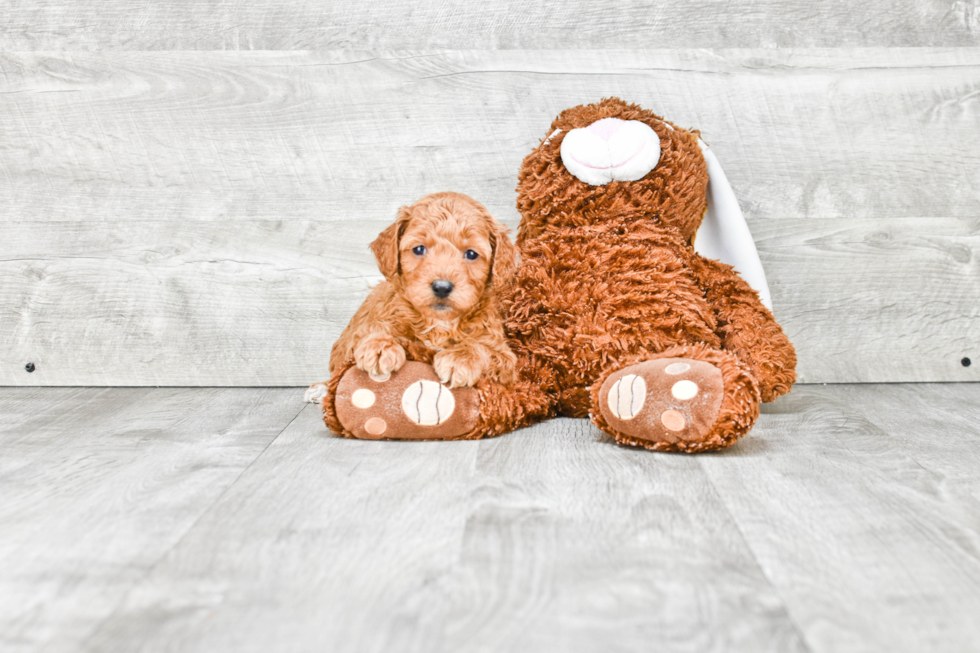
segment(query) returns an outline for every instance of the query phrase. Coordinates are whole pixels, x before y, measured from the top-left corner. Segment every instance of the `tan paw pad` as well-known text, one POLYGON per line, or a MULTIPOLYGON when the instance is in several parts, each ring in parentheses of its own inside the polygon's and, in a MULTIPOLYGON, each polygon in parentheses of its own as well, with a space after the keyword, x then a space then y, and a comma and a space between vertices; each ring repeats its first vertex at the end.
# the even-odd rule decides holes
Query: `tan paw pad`
POLYGON ((408 418, 418 425, 427 426, 436 426, 448 420, 453 414, 455 407, 455 402, 452 392, 440 383, 426 380, 419 380, 408 387, 402 397, 402 408, 408 418))
POLYGON ((671 431, 682 431, 686 425, 686 420, 682 414, 675 410, 666 410, 661 415, 660 420, 664 427, 671 431))
POLYGON ((387 429, 387 424, 382 418, 374 417, 367 420, 364 424, 364 429, 370 434, 376 436, 382 436, 387 429))
POLYGON ((351 397, 351 403, 356 407, 362 409, 367 409, 374 405, 377 396, 370 389, 362 388, 354 392, 351 397))
POLYGON ((635 417, 643 407, 646 395, 646 383, 642 377, 634 374, 628 374, 616 381, 609 392, 607 400, 610 411, 619 419, 629 420, 635 417))
POLYGON ((671 393, 677 400, 688 400, 693 398, 699 393, 699 387, 695 382, 688 380, 682 380, 673 385, 671 389, 671 393))
POLYGON ((599 409, 610 429, 630 438, 662 443, 693 442, 709 437, 719 412, 724 394, 724 386, 720 370, 710 363, 688 358, 653 359, 624 368, 612 374, 604 381, 599 394, 599 409))
POLYGON ((346 371, 337 387, 334 405, 337 419, 350 436, 365 439, 398 439, 409 440, 452 439, 463 435, 475 428, 479 417, 480 393, 474 388, 459 388, 452 390, 442 385, 431 365, 415 361, 409 361, 386 381, 376 381, 356 366, 346 371))

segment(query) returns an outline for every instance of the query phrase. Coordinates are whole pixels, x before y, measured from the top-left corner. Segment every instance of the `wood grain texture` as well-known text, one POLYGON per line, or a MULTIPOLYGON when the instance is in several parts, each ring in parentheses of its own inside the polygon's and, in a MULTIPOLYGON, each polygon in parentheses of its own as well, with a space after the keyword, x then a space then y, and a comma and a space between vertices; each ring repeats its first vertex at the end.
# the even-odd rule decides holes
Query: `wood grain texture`
POLYGON ((752 226, 772 291, 775 315, 797 348, 799 380, 804 383, 946 381, 980 381, 980 366, 962 366, 963 359, 980 360, 980 220, 883 218, 817 221, 800 219, 763 221, 752 226))
POLYGON ((957 49, 772 51, 577 51, 385 53, 0 53, 0 220, 227 219, 253 218, 347 221, 390 218, 398 206, 433 191, 452 189, 475 196, 503 219, 517 219, 514 190, 520 161, 547 133, 552 119, 564 108, 614 95, 634 101, 686 127, 697 127, 716 152, 750 220, 809 218, 975 217, 980 209, 980 108, 976 81, 980 76, 980 48, 957 49))
POLYGON ((980 401, 976 400, 977 386, 938 384, 917 385, 892 384, 888 385, 851 386, 854 408, 864 420, 872 422, 888 435, 890 441, 899 446, 920 466, 927 471, 942 485, 953 491, 971 496, 980 503, 980 449, 977 436, 980 419, 980 401), (895 412, 888 407, 900 405, 904 408, 895 412))
MULTIPOLYGON (((344 222, 243 220, 198 222, 134 221, 7 223, 0 246, 0 305, 11 307, 0 316, 0 384, 13 385, 302 385, 325 378, 330 347, 380 274, 367 246, 388 221, 344 222), (36 364, 32 375, 23 369, 27 361, 36 364)), ((800 380, 806 382, 980 381, 980 224, 975 220, 933 219, 823 220, 787 219, 752 225, 772 289, 776 314, 798 350, 800 380), (969 357, 978 364, 963 368, 961 358, 969 357)))
POLYGON ((729 451, 699 456, 668 455, 619 447, 583 420, 559 419, 486 442, 402 443, 343 440, 326 433, 315 407, 299 408, 301 390, 0 388, 0 444, 0 646, 5 651, 367 651, 808 651, 972 651, 980 634, 980 490, 975 471, 980 457, 980 384, 801 385, 765 409, 754 431, 729 451))
POLYGON ((976 381, 979 368, 958 365, 964 355, 979 359, 977 222, 980 199, 980 105, 976 101, 980 48, 903 50, 338 53, 7 53, 0 55, 0 202, 4 236, 0 244, 1 384, 294 385, 322 378, 330 344, 378 276, 365 248, 399 206, 431 191, 451 189, 472 194, 513 227, 515 170, 561 108, 613 94, 631 98, 685 125, 699 126, 722 160, 762 250, 779 316, 801 352, 801 381, 976 381))
POLYGON ((164 222, 8 223, 6 235, 22 244, 6 249, 10 258, 0 266, 0 304, 17 308, 0 314, 4 332, 1 358, 7 383, 53 385, 299 385, 321 380, 326 374, 330 346, 368 292, 369 282, 380 278, 367 247, 363 226, 350 223, 250 221, 168 223, 164 222), (36 365, 34 374, 25 373, 26 355, 36 365))
POLYGON ((980 443, 976 406, 980 405, 980 384, 925 386, 806 386, 767 408, 750 438, 726 453, 698 458, 765 572, 785 603, 811 651, 973 651, 980 636, 980 623, 972 616, 980 613, 980 515, 975 472, 980 443))
POLYGON ((490 442, 396 443, 342 440, 326 434, 315 408, 310 408, 285 431, 236 485, 88 640, 83 650, 172 651, 262 651, 282 649, 346 651, 466 651, 805 650, 779 600, 754 565, 736 528, 694 460, 618 448, 582 421, 561 420, 490 442))
POLYGON ((0 392, 0 488, 0 648, 5 651, 75 651, 99 623, 109 616, 133 585, 143 579, 302 409, 298 390, 240 389, 6 389, 0 392))
POLYGON ((477 3, 455 0, 419 3, 399 0, 365 3, 328 3, 303 0, 284 4, 266 0, 245 3, 223 0, 200 3, 148 3, 135 0, 37 0, 33 2, 6 0, 0 4, 0 49, 249 50, 396 48, 560 48, 657 47, 767 47, 980 45, 980 9, 975 0, 894 0, 858 4, 834 0, 799 1, 753 0, 737 3, 724 0, 669 1, 653 4, 634 0, 605 3, 510 0, 477 3))

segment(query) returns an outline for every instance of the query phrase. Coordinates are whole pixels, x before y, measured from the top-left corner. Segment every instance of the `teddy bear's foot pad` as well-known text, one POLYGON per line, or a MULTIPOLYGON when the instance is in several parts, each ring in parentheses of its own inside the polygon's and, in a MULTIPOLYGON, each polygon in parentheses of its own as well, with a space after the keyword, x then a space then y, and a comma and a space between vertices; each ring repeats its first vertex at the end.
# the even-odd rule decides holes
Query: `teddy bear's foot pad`
POLYGON ((615 431, 625 436, 624 441, 637 440, 653 443, 677 444, 681 442, 692 443, 703 441, 711 431, 718 417, 724 393, 722 374, 718 368, 707 362, 684 358, 665 358, 648 361, 627 367, 612 374, 604 381, 599 394, 599 408, 608 425, 615 431))
POLYGON ((337 388, 335 406, 337 418, 347 431, 360 439, 400 439, 413 440, 454 439, 469 433, 477 424, 479 417, 479 392, 472 388, 451 389, 441 384, 432 366, 418 362, 407 362, 400 370, 384 380, 375 380, 359 368, 352 368, 344 374, 337 388))

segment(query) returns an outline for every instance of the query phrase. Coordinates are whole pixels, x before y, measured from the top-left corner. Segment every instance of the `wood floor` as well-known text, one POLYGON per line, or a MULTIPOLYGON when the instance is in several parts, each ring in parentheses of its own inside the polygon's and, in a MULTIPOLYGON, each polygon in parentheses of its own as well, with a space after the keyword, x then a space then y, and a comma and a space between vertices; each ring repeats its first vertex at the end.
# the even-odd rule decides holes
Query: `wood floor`
POLYGON ((561 419, 490 441, 452 443, 363 442, 340 439, 326 432, 315 407, 301 404, 302 389, 1 388, 0 393, 0 651, 28 651, 454 651, 969 651, 980 645, 980 384, 802 386, 766 409, 752 434, 728 452, 693 457, 619 448, 586 421, 561 419))

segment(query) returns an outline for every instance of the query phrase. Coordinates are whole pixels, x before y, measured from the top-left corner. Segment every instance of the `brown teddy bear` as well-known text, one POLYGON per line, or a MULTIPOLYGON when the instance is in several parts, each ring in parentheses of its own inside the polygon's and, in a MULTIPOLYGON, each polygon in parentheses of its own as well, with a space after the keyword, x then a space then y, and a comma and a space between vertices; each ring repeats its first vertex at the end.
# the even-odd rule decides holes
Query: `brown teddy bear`
MULTIPOLYGON (((735 202, 719 168, 712 176, 713 190, 708 185, 713 156, 703 151, 696 132, 681 130, 643 108, 613 98, 563 111, 553 122, 548 137, 524 159, 519 175, 517 205, 523 216, 516 241, 522 258, 514 280, 501 300, 509 344, 518 359, 518 381, 508 386, 486 377, 473 387, 426 394, 423 381, 436 379, 428 364, 433 353, 420 355, 385 382, 372 381, 347 362, 333 376, 322 404, 328 427, 351 438, 361 422, 375 417, 399 423, 385 436, 400 439, 467 439, 498 435, 554 416, 588 417, 619 442, 658 450, 705 451, 729 446, 750 429, 759 415, 759 405, 789 391, 795 380, 795 351, 759 295, 732 267, 696 252, 693 239, 706 214, 715 221, 707 197, 714 191, 716 203, 735 202), (371 408, 352 408, 352 397, 364 385, 380 398, 371 408)), ((707 237, 710 253, 750 250, 740 268, 769 299, 747 228, 720 226, 740 243, 719 243, 716 231, 707 237)))

